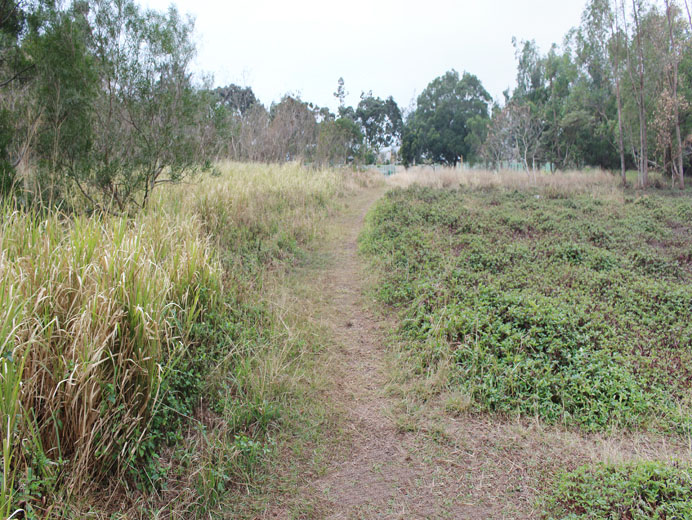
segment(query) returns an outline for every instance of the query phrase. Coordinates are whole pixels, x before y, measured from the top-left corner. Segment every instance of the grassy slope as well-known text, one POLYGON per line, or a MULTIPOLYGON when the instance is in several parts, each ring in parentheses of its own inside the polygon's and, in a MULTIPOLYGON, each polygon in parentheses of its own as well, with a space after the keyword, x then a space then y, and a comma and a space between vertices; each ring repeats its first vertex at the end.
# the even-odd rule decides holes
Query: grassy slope
POLYGON ((362 244, 384 273, 377 293, 381 301, 399 308, 402 317, 399 335, 411 371, 420 377, 441 371, 457 397, 450 407, 455 410, 473 407, 484 410, 541 417, 543 421, 575 426, 585 432, 625 427, 670 432, 688 432, 689 355, 692 336, 688 316, 692 303, 690 288, 692 249, 690 197, 655 193, 643 197, 604 190, 589 196, 576 189, 509 190, 497 187, 448 191, 415 187, 391 192, 372 213, 362 244))

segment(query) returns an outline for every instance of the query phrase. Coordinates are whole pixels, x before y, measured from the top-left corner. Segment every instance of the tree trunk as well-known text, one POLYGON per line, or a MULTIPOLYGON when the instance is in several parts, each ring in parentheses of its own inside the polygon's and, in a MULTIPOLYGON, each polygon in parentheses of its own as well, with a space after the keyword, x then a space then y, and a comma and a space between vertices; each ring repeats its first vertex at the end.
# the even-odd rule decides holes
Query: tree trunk
POLYGON ((679 77, 679 58, 678 51, 673 32, 672 7, 670 0, 665 0, 666 11, 666 15, 668 26, 670 49, 672 61, 673 75, 671 83, 674 107, 676 146, 675 155, 671 157, 674 165, 674 170, 677 170, 679 189, 684 190, 684 184, 683 157, 680 124, 678 95, 679 77))
POLYGON ((679 183, 678 189, 684 190, 684 169, 683 162, 682 143, 681 136, 679 119, 678 114, 678 108, 676 104, 676 126, 677 156, 679 183))
POLYGON ((614 53, 614 62, 611 62, 613 69, 613 74, 615 81, 616 98, 617 108, 619 139, 619 150, 621 170, 622 185, 627 186, 625 152, 624 139, 624 134, 622 112, 622 102, 620 80, 620 30, 618 20, 618 5, 616 0, 613 14, 613 18, 611 22, 611 30, 612 34, 615 38, 616 44, 616 49, 614 53))
POLYGON ((627 185, 626 170, 625 152, 623 131, 622 111, 622 107, 619 83, 619 80, 616 89, 616 93, 617 105, 618 117, 619 139, 619 149, 621 169, 621 175, 623 187, 627 185))
POLYGON ((635 22, 635 28, 637 36, 638 66, 639 91, 638 92, 638 108, 640 124, 640 186, 644 188, 648 186, 648 154, 647 123, 644 90, 644 80, 645 76, 643 47, 640 20, 640 14, 637 7, 636 0, 632 0, 633 10, 633 14, 635 22))

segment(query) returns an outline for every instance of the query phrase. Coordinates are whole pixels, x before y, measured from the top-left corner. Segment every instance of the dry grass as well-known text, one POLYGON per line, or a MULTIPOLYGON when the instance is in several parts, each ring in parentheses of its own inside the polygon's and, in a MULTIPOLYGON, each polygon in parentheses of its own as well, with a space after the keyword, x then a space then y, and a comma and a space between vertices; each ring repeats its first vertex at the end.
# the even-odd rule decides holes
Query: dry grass
POLYGON ((180 216, 149 213, 132 220, 106 217, 66 219, 58 214, 42 216, 4 206, 0 234, 0 320, 5 324, 1 336, 3 373, 15 372, 22 382, 17 402, 11 403, 12 394, 3 393, 3 411, 16 409, 19 416, 12 432, 6 428, 8 416, 3 417, 2 438, 12 438, 12 457, 14 470, 31 464, 46 472, 45 479, 64 469, 76 485, 89 475, 102 474, 132 458, 147 429, 148 414, 155 405, 159 385, 166 372, 166 360, 173 359, 184 344, 186 331, 199 312, 200 292, 204 289, 212 293, 221 291, 219 265, 197 219, 180 216))
POLYGON ((389 185, 395 187, 405 187, 415 184, 437 188, 455 188, 459 187, 480 188, 498 188, 517 189, 538 188, 566 193, 604 191, 616 191, 621 179, 604 170, 557 172, 552 174, 540 172, 530 175, 522 171, 503 170, 498 172, 483 170, 464 170, 447 167, 438 167, 434 168, 426 166, 401 169, 386 180, 389 185))
MULTIPOLYGON (((345 173, 326 170, 309 171, 292 164, 280 166, 221 164, 216 175, 202 177, 198 182, 160 190, 147 210, 132 218, 122 216, 68 217, 58 213, 33 213, 8 203, 0 209, 0 416, 5 480, 0 488, 0 516, 8 517, 16 503, 17 481, 27 482, 28 468, 40 483, 75 490, 89 478, 116 474, 137 457, 141 442, 147 435, 149 422, 159 402, 161 386, 177 359, 186 354, 187 336, 193 323, 217 305, 223 290, 248 290, 240 276, 248 257, 236 252, 265 248, 256 255, 254 272, 261 277, 267 266, 281 260, 281 253, 308 242, 320 232, 319 222, 334 200, 352 184, 345 173)), ((257 384, 267 384, 266 378, 280 379, 279 367, 284 361, 279 353, 262 361, 257 384)))

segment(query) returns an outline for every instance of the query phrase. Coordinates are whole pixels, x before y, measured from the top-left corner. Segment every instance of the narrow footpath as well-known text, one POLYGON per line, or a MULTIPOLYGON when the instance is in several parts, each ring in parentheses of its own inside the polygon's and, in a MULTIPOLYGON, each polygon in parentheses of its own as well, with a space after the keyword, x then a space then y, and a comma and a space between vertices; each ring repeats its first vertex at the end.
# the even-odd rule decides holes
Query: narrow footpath
POLYGON ((348 207, 336 217, 325 250, 326 262, 313 279, 316 294, 322 295, 317 318, 330 331, 334 344, 330 362, 332 382, 328 391, 329 403, 343 414, 340 422, 347 431, 351 446, 346 456, 336 456, 330 462, 325 475, 309 485, 308 493, 318 493, 327 503, 325 509, 330 511, 330 519, 381 518, 459 518, 454 511, 454 501, 450 494, 457 486, 449 486, 447 471, 440 473, 434 462, 418 454, 413 435, 398 428, 391 415, 397 400, 387 396, 386 343, 388 326, 378 314, 372 311, 372 302, 368 301, 367 290, 368 277, 365 263, 358 253, 357 240, 369 209, 383 193, 383 189, 368 189, 349 201, 348 207))

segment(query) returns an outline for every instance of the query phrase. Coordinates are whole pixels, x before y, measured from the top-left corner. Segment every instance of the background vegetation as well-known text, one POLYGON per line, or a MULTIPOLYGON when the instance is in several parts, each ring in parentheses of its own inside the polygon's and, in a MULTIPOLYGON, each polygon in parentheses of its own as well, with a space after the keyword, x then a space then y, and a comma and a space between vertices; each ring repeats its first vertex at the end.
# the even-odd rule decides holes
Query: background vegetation
POLYGON ((689 165, 692 56, 690 8, 685 0, 589 0, 579 25, 543 54, 533 41, 514 41, 517 61, 517 87, 494 101, 474 74, 452 70, 432 80, 411 108, 402 112, 391 97, 384 99, 363 91, 356 107, 346 106, 346 83, 340 77, 335 94, 339 104, 336 114, 290 94, 266 108, 248 86, 212 87, 212 80, 195 77, 190 71, 195 52, 192 21, 172 9, 165 13, 141 9, 133 0, 77 0, 60 4, 49 0, 0 1, 0 187, 4 193, 19 191, 23 200, 62 205, 63 209, 84 206, 122 212, 145 206, 155 187, 187 177, 221 159, 341 165, 401 161, 406 165, 431 163, 477 165, 492 169, 519 165, 530 174, 542 168, 562 170, 592 166, 619 170, 625 183, 627 169, 638 169, 637 184, 648 185, 650 168, 682 188, 685 170, 689 165))

